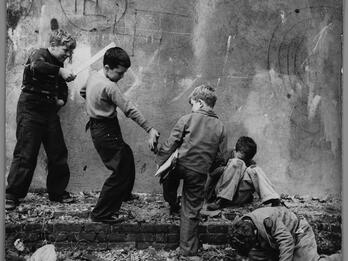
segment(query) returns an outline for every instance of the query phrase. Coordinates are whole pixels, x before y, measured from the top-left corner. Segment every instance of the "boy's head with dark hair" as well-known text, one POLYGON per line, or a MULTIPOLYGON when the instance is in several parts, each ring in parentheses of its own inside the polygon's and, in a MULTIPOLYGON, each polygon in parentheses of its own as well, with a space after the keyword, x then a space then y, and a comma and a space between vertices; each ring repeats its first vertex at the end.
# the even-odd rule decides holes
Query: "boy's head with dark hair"
POLYGON ((238 253, 243 256, 247 256, 250 251, 254 246, 257 241, 257 230, 255 226, 250 218, 242 218, 233 223, 231 228, 229 231, 229 241, 232 248, 237 250, 238 253))
POLYGON ((110 80, 114 82, 118 82, 119 80, 123 78, 124 74, 131 65, 130 58, 126 51, 119 47, 112 47, 107 50, 104 55, 103 61, 104 69, 105 76, 110 80))
POLYGON ((251 161, 252 159, 255 155, 257 151, 257 146, 254 140, 251 138, 247 136, 241 136, 237 141, 235 147, 235 152, 239 155, 241 159, 247 162, 251 161))
POLYGON ((67 59, 65 58, 69 58, 71 59, 73 51, 76 47, 76 41, 70 34, 65 31, 61 29, 56 29, 58 30, 51 31, 49 38, 49 45, 48 49, 51 55, 53 55, 58 61, 63 62, 67 59))
POLYGON ((122 66, 128 69, 131 65, 130 58, 126 51, 119 47, 113 47, 111 48, 110 48, 105 52, 103 60, 103 64, 104 66, 107 65, 111 68, 109 69, 113 69, 119 66, 122 66))
POLYGON ((195 102, 199 107, 207 106, 211 108, 213 108, 215 105, 217 98, 214 88, 207 84, 203 84, 195 88, 189 97, 189 102, 193 107, 195 102), (204 102, 204 104, 201 103, 204 102))

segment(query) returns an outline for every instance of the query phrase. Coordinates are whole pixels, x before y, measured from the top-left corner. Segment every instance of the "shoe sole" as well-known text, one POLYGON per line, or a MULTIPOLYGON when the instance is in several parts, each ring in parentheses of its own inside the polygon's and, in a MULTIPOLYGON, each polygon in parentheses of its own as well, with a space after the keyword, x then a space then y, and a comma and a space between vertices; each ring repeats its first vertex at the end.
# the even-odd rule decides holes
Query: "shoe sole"
POLYGON ((12 210, 16 209, 19 204, 18 202, 11 200, 6 199, 5 204, 5 210, 12 210))
POLYGON ((121 218, 117 220, 104 220, 100 219, 102 220, 96 219, 89 219, 93 222, 100 223, 110 224, 113 224, 120 223, 126 220, 125 218, 121 218))
POLYGON ((9 210, 10 211, 16 209, 17 206, 5 206, 5 210, 9 210))

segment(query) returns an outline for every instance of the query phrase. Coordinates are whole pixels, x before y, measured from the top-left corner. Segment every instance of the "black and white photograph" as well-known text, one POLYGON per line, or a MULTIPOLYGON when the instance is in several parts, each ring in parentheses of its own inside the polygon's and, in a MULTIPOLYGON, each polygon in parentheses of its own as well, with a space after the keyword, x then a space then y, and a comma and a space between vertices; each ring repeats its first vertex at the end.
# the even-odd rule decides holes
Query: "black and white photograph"
POLYGON ((4 257, 6 261, 301 261, 343 261, 343 177, 344 173, 343 144, 343 64, 344 0, 5 0, 5 6, 4 115, 4 257))

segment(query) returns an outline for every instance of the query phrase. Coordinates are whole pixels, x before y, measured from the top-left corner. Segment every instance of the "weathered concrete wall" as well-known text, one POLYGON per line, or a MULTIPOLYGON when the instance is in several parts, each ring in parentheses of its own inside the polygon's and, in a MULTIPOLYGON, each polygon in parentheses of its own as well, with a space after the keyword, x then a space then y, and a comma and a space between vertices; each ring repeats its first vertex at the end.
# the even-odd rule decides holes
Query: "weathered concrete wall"
MULTIPOLYGON (((131 54, 132 66, 119 86, 137 105, 149 120, 161 133, 161 142, 167 137, 171 128, 180 116, 190 111, 187 99, 189 92, 200 83, 207 81, 216 86, 219 98, 215 109, 228 128, 229 148, 233 146, 239 136, 248 135, 255 139, 259 147, 256 159, 276 185, 279 192, 318 195, 341 192, 341 160, 341 80, 342 54, 341 44, 342 24, 342 0, 307 1, 297 0, 292 1, 280 0, 245 1, 201 0, 194 1, 118 0, 93 1, 75 0, 20 1, 18 5, 12 0, 8 2, 8 9, 19 11, 9 16, 6 99, 6 145, 7 167, 9 167, 15 142, 15 115, 24 62, 30 50, 45 43, 45 33, 49 30, 47 26, 51 18, 56 18, 61 28, 68 30, 77 37, 78 45, 70 66, 75 66, 86 60, 112 41, 131 54)), ((98 190, 109 173, 100 160, 84 127, 87 119, 83 101, 77 93, 87 71, 70 84, 70 100, 60 113, 68 149, 71 179, 68 189, 73 191, 86 190, 98 190)), ((162 190, 153 175, 155 168, 154 157, 147 148, 145 132, 120 113, 120 120, 125 139, 134 150, 137 174, 135 192, 157 192, 162 190)), ((45 153, 41 151, 32 187, 45 187, 45 153)), ((101 69, 101 60, 91 67, 101 69)))

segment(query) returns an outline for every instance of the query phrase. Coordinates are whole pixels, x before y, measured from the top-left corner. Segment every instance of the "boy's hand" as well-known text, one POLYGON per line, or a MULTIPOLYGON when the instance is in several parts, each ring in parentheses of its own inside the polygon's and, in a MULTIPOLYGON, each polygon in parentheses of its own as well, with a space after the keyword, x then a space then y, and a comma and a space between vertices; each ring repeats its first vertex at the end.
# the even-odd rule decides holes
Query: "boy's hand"
POLYGON ((64 68, 60 68, 59 70, 59 74, 64 80, 68 82, 73 81, 76 77, 77 75, 73 72, 72 68, 70 69, 64 68))
POLYGON ((151 129, 149 132, 149 137, 148 141, 149 145, 151 151, 157 152, 157 147, 158 141, 160 134, 156 129, 152 128, 151 129))

